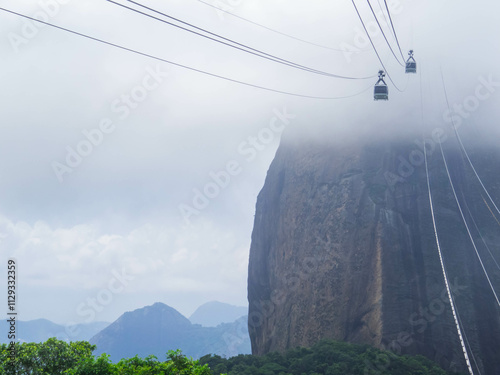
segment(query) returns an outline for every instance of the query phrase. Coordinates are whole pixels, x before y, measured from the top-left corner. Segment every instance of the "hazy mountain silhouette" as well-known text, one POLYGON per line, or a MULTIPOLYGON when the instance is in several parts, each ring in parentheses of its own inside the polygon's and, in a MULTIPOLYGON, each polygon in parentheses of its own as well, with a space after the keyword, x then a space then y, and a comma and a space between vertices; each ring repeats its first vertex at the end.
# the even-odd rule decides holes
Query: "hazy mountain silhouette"
MULTIPOLYGON (((43 342, 52 337, 67 341, 87 341, 96 334, 111 323, 105 322, 94 322, 86 324, 79 324, 67 327, 63 325, 57 324, 46 319, 36 319, 38 320, 24 321, 16 321, 16 339, 25 342, 43 342)), ((2 320, 0 323, 0 329, 3 333, 8 331, 8 324, 6 320, 2 320)), ((7 335, 1 335, 0 343, 7 343, 8 341, 7 335)))
POLYGON ((236 306, 216 301, 211 301, 200 306, 196 310, 188 319, 194 324, 199 324, 206 327, 215 327, 223 323, 229 323, 233 322, 239 318, 248 314, 248 307, 236 306))
POLYGON ((185 355, 197 358, 209 353, 217 354, 223 356, 231 356, 250 353, 250 342, 247 327, 247 317, 243 317, 232 323, 221 324, 216 327, 203 327, 198 324, 193 324, 185 317, 173 308, 161 303, 155 303, 154 305, 127 312, 106 328, 94 336, 90 341, 98 346, 95 354, 108 353, 113 361, 128 357, 154 355, 163 360, 168 350, 181 349, 185 355))

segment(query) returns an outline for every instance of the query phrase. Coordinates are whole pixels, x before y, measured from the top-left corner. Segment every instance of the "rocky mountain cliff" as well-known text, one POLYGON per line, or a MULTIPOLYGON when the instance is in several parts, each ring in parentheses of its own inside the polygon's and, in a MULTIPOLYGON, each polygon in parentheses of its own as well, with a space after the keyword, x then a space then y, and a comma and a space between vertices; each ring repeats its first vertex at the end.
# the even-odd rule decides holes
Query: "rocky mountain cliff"
MULTIPOLYGON (((405 354, 422 354, 437 362, 445 369, 467 371, 445 287, 431 217, 421 137, 380 137, 334 142, 286 134, 271 165, 263 188, 258 197, 250 254, 248 283, 249 327, 253 353, 257 355, 299 346, 310 346, 322 338, 367 344, 405 354)), ((431 187, 434 200, 439 238, 461 323, 477 363, 483 374, 500 374, 500 312, 465 228, 449 184, 439 146, 433 141, 428 146, 431 187)), ((500 270, 486 248, 500 262, 500 226, 481 197, 482 190, 451 134, 443 145, 452 177, 474 239, 496 290, 500 292, 500 270)), ((471 146, 470 154, 491 195, 500 203, 499 147, 476 144, 471 146)), ((384 364, 369 364, 376 368, 384 364)))

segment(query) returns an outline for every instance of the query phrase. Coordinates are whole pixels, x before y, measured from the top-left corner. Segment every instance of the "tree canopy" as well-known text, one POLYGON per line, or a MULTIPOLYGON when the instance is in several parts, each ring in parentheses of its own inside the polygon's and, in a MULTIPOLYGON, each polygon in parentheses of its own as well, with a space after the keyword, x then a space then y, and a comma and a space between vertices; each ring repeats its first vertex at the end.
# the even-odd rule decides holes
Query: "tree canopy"
POLYGON ((156 356, 124 358, 117 363, 112 362, 107 354, 93 356, 96 346, 84 341, 69 343, 52 338, 43 343, 15 343, 15 360, 11 360, 11 348, 6 344, 0 345, 0 374, 14 375, 225 375, 389 375, 452 375, 427 358, 420 356, 398 356, 390 352, 383 351, 367 346, 356 345, 328 340, 322 341, 310 348, 297 348, 281 353, 271 353, 263 356, 241 355, 227 359, 216 355, 207 355, 196 361, 183 355, 180 350, 166 352, 166 360, 160 361, 156 356))
POLYGON ((272 353, 262 356, 240 355, 227 359, 214 355, 208 355, 201 358, 200 363, 209 365, 213 375, 321 375, 446 375, 453 374, 440 368, 437 364, 422 356, 398 356, 391 352, 382 351, 365 345, 356 345, 328 340, 324 340, 310 348, 298 348, 289 350, 284 353, 272 353))
POLYGON ((179 351, 168 351, 166 355, 166 361, 160 361, 154 356, 143 358, 137 356, 120 360, 118 363, 112 363, 106 353, 96 358, 92 353, 96 348, 96 346, 84 341, 69 343, 52 338, 43 343, 15 343, 15 350, 16 354, 13 362, 10 357, 10 347, 4 343, 0 347, 0 373, 10 375, 57 375, 61 374, 68 375, 203 375, 210 375, 210 371, 207 365, 201 366, 198 362, 186 357, 179 351))

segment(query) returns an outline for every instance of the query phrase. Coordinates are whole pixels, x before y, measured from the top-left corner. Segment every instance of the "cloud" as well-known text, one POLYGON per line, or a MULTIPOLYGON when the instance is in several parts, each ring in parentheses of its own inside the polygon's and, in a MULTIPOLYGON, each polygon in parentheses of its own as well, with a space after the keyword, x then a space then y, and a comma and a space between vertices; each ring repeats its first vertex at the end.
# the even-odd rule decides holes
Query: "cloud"
MULTIPOLYGON (((90 291, 106 287, 113 272, 125 272, 135 278, 123 293, 132 294, 144 291, 150 293, 189 292, 203 292, 225 294, 232 288, 234 292, 245 287, 248 247, 248 239, 237 239, 235 234, 206 221, 200 221, 195 226, 176 228, 154 224, 148 224, 135 228, 125 235, 103 234, 93 225, 83 224, 68 228, 52 228, 43 221, 39 221, 32 225, 22 222, 13 222, 1 216, 0 223, 2 238, 1 246, 3 254, 9 249, 16 249, 10 254, 17 259, 21 271, 20 281, 29 296, 29 290, 34 287, 42 287, 48 290, 64 286, 83 296, 90 291)), ((65 304, 54 295, 52 301, 59 304, 65 304)))
MULTIPOLYGON (((302 129, 302 133, 341 143, 347 138, 420 130, 420 76, 407 77, 390 53, 380 33, 373 39, 396 85, 409 88, 400 94, 390 82, 390 102, 382 103, 372 101, 371 80, 339 80, 286 67, 197 37, 105 2, 70 1, 50 20, 57 24, 183 64, 255 84, 308 95, 343 96, 369 89, 351 99, 324 101, 290 97, 251 88, 191 72, 43 26, 17 53, 8 41, 9 32, 22 34, 25 21, 0 12, 4 33, 0 41, 2 59, 0 100, 2 104, 0 148, 0 248, 4 257, 13 254, 20 259, 27 311, 49 317, 54 307, 37 308, 43 291, 53 294, 58 303, 68 305, 69 312, 57 313, 62 321, 83 298, 94 295, 109 282, 113 270, 129 269, 136 277, 118 300, 106 310, 109 318, 139 304, 168 299, 186 311, 209 299, 224 299, 232 303, 244 303, 246 296, 246 267, 256 199, 279 141, 278 136, 249 163, 238 151, 238 146, 270 124, 274 109, 286 108, 297 116, 290 127, 302 129), (210 173, 223 170, 231 159, 239 161, 243 171, 186 227, 177 207, 191 202, 194 189, 202 189, 210 180, 210 173), (116 127, 60 183, 51 165, 55 161, 65 163, 69 147, 75 150, 85 138, 84 132, 98 128, 104 118, 111 118, 116 127), (113 108, 113 103, 142 86, 149 70, 159 66, 170 74, 124 119, 113 108)), ((444 107, 439 71, 442 65, 452 103, 461 103, 474 92, 480 76, 500 78, 497 38, 500 34, 499 5, 490 1, 467 2, 394 0, 400 11, 393 17, 404 54, 413 47, 422 79, 426 120, 432 127, 443 126, 444 107)), ((280 57, 334 73, 357 76, 373 75, 382 67, 366 42, 358 47, 362 52, 350 55, 306 44, 256 27, 226 15, 222 20, 217 11, 196 1, 175 0, 157 6, 165 12, 280 57)), ((295 36, 335 48, 346 42, 356 47, 361 27, 350 2, 279 0, 229 2, 233 12, 295 36)), ((487 134, 494 134, 497 97, 495 93, 472 114, 487 134)), ((38 0, 5 5, 29 15, 41 10, 38 0)), ((368 8, 361 7, 364 19, 371 20, 368 8)))

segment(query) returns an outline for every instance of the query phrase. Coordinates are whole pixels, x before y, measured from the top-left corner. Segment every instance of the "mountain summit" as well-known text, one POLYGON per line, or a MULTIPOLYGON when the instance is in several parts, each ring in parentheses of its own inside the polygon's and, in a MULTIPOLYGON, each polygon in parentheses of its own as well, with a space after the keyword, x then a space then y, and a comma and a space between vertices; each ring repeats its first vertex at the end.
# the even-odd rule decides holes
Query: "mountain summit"
POLYGON ((246 316, 231 323, 220 325, 216 327, 203 327, 197 324, 193 324, 175 309, 162 303, 156 303, 149 306, 125 313, 110 325, 92 338, 90 342, 97 345, 96 354, 108 353, 113 361, 137 355, 144 357, 151 355, 156 356, 163 361, 168 350, 181 349, 185 355, 197 358, 210 353, 226 356, 233 356, 239 354, 246 354, 250 352, 250 345, 248 336, 246 316))

